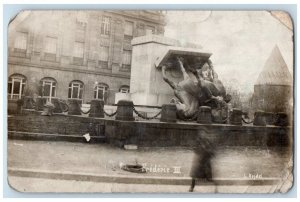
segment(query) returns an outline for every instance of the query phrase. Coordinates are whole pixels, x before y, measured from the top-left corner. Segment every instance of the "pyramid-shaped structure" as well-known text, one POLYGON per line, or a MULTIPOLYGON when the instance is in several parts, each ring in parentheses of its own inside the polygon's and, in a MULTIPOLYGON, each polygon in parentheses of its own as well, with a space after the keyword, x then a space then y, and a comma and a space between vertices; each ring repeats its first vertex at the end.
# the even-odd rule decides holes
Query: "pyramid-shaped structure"
POLYGON ((292 84, 292 77, 285 62, 279 49, 277 45, 276 45, 273 49, 270 56, 269 57, 266 62, 263 69, 258 78, 255 84, 256 85, 287 85, 291 86, 292 84))

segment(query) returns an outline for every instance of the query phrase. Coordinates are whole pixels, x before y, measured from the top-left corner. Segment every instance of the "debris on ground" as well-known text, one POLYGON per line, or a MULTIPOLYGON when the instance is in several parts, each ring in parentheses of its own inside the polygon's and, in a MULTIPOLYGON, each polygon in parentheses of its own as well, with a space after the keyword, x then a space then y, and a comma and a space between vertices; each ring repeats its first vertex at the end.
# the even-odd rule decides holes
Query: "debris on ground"
POLYGON ((23 144, 15 143, 13 143, 14 145, 19 146, 23 146, 23 144))
POLYGON ((146 173, 146 169, 141 165, 137 164, 133 165, 126 164, 122 166, 121 169, 127 171, 137 173, 146 173))
POLYGON ((124 148, 127 150, 137 150, 138 148, 138 146, 136 145, 124 145, 124 148))
POLYGON ((87 140, 85 141, 89 142, 91 138, 89 133, 87 133, 84 135, 82 136, 87 140))

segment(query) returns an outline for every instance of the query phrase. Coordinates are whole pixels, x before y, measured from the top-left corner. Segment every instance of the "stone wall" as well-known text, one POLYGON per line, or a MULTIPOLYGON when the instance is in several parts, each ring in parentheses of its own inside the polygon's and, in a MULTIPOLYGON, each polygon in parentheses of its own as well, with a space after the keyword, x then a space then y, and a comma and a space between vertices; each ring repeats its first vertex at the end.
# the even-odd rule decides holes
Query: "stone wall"
MULTIPOLYGON (((104 125, 104 121, 100 119, 97 120, 93 118, 77 116, 63 115, 45 116, 41 116, 38 111, 37 113, 8 117, 8 131, 17 131, 37 133, 53 134, 72 135, 82 136, 83 135, 90 132, 93 127, 104 125)), ((98 135, 104 135, 103 129, 98 135)), ((96 135, 95 133, 90 135, 96 135)))
POLYGON ((24 115, 8 117, 8 131, 15 131, 31 133, 40 133, 58 135, 82 136, 86 133, 93 133, 92 136, 105 136, 107 140, 110 144, 122 147, 126 144, 134 144, 145 147, 162 147, 177 146, 188 147, 195 146, 196 140, 198 136, 204 137, 210 139, 215 145, 230 146, 261 146, 265 147, 272 146, 288 146, 292 144, 293 140, 293 136, 291 127, 283 127, 269 126, 265 127, 257 126, 245 126, 223 125, 215 124, 209 125, 193 123, 169 123, 141 121, 118 121, 99 118, 93 118, 78 116, 61 115, 47 116, 41 116, 38 114, 28 114, 24 115))
POLYGON ((179 146, 186 147, 195 146, 196 140, 198 136, 206 138, 217 145, 230 146, 286 146, 290 144, 292 136, 290 128, 268 127, 246 126, 220 125, 208 125, 192 123, 156 123, 136 122, 129 124, 125 122, 119 122, 115 121, 106 123, 105 132, 110 142, 117 145, 122 144, 134 144, 147 147, 150 146, 166 147, 171 146, 179 146))

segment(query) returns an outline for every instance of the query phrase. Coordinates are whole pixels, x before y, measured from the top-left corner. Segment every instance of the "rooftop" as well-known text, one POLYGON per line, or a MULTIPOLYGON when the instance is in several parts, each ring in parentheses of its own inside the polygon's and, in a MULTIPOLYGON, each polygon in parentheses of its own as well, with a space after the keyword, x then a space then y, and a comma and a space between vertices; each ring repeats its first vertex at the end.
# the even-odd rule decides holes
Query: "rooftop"
POLYGON ((277 45, 273 48, 273 49, 270 55, 265 64, 263 69, 258 78, 255 84, 256 85, 287 85, 291 86, 292 84, 292 77, 285 62, 279 49, 277 45))

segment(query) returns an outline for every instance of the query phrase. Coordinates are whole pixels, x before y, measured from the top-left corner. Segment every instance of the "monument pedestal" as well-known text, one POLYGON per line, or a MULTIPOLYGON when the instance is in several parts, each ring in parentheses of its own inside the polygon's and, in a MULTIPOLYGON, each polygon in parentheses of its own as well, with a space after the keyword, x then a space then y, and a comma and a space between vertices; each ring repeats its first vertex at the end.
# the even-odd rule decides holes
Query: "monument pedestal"
POLYGON ((202 58, 206 60, 211 56, 211 53, 203 52, 203 50, 192 48, 180 47, 179 41, 161 36, 155 35, 150 35, 146 36, 138 37, 132 40, 132 60, 130 86, 130 98, 135 105, 140 105, 161 106, 170 103, 170 101, 174 96, 174 90, 164 81, 161 68, 165 64, 171 64, 166 71, 166 76, 175 83, 177 83, 183 80, 183 75, 176 59, 177 56, 185 56, 191 58, 202 58))
MULTIPOLYGON (((176 40, 156 35, 149 35, 145 36, 139 37, 133 39, 131 43, 133 48, 132 51, 132 64, 131 69, 130 92, 130 98, 135 105, 141 105, 160 106, 163 104, 169 103, 170 99, 174 96, 173 90, 163 81, 161 70, 157 69, 155 66, 155 61, 166 51, 168 47, 173 46, 178 46, 179 42, 176 40)), ((181 79, 181 75, 179 75, 177 79, 181 79)))

